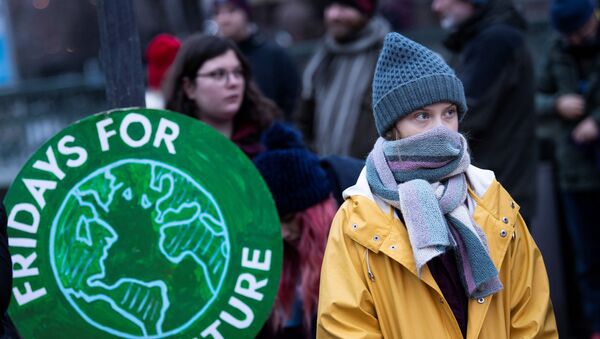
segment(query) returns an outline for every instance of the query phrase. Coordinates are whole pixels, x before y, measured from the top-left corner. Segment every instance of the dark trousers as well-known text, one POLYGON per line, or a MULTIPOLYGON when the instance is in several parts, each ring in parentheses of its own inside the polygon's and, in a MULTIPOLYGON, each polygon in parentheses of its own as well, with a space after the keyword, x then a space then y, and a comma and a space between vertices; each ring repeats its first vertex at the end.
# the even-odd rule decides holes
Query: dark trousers
POLYGON ((562 197, 567 227, 572 242, 575 255, 575 266, 578 282, 580 287, 584 312, 591 324, 593 332, 600 332, 600 217, 600 191, 586 191, 584 192, 562 192, 562 197))

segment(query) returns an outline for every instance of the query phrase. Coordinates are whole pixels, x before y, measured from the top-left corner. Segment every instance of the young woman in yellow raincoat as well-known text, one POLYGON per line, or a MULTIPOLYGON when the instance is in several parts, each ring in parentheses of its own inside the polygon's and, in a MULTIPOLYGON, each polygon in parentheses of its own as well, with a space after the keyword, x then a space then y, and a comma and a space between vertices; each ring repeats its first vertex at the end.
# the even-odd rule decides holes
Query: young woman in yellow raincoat
POLYGON ((542 257, 519 212, 519 206, 496 180, 492 172, 471 166, 467 142, 458 131, 459 121, 467 110, 463 87, 451 68, 435 53, 397 33, 390 33, 386 38, 376 68, 373 84, 373 109, 377 128, 380 135, 356 184, 344 192, 346 199, 333 221, 322 267, 319 299, 317 338, 558 338, 545 266, 542 257))

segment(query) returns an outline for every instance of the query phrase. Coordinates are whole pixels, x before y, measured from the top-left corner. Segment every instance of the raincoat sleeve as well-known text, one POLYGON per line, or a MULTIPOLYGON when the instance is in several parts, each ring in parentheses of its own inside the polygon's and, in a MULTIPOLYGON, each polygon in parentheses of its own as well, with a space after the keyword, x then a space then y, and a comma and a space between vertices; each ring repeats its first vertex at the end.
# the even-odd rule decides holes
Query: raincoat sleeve
POLYGON ((347 213, 342 207, 338 212, 333 222, 324 257, 321 274, 317 327, 317 338, 321 339, 328 338, 382 338, 372 297, 368 289, 365 275, 362 268, 365 248, 357 244, 344 234, 344 227, 349 227, 347 213))
POLYGON ((514 243, 511 249, 512 253, 511 272, 511 290, 510 311, 511 321, 510 338, 559 338, 553 309, 550 298, 550 292, 546 269, 540 252, 529 232, 520 214, 515 227, 515 236, 514 243))
POLYGON ((552 60, 550 55, 544 62, 542 70, 538 72, 537 83, 537 92, 535 98, 536 113, 540 116, 552 116, 556 114, 555 103, 558 96, 558 89, 555 82, 557 82, 551 69, 552 60))

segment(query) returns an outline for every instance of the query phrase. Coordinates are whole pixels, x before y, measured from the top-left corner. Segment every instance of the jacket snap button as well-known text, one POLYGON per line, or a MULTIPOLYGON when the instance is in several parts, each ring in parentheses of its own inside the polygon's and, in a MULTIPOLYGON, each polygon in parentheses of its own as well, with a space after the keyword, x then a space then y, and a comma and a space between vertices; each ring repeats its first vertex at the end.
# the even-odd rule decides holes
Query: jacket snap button
POLYGON ((352 224, 352 227, 355 231, 358 227, 358 225, 356 224, 352 224))
POLYGON ((477 298, 477 302, 480 304, 483 304, 485 302, 485 298, 480 298, 478 300, 477 298))
POLYGON ((502 220, 503 223, 508 224, 509 221, 507 217, 503 217, 502 220))
POLYGON ((373 240, 377 242, 378 241, 380 240, 380 237, 377 235, 376 234, 373 238, 373 240))
POLYGON ((500 236, 503 238, 507 236, 507 231, 503 229, 502 229, 500 233, 500 236))
POLYGON ((513 232, 512 235, 512 239, 515 239, 516 237, 516 232, 513 232))
POLYGON ((391 245, 390 248, 392 250, 396 250, 397 246, 395 245, 391 245))

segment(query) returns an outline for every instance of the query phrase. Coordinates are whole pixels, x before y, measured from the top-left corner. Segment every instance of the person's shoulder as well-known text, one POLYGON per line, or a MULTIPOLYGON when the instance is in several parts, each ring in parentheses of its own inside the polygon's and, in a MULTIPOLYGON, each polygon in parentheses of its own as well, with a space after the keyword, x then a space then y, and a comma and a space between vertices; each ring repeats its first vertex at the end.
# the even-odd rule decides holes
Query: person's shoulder
POLYGON ((330 155, 321 158, 320 162, 321 166, 327 174, 333 187, 334 195, 340 205, 344 200, 342 193, 344 190, 355 184, 361 171, 365 163, 363 160, 344 156, 330 155))
POLYGON ((258 31, 252 35, 242 44, 245 48, 245 49, 260 53, 275 54, 285 54, 285 49, 274 40, 263 33, 258 31))
POLYGON ((379 235, 390 234, 390 230, 398 224, 394 220, 393 210, 388 207, 387 213, 383 211, 376 201, 363 195, 358 194, 347 197, 343 204, 339 208, 332 224, 332 231, 338 234, 338 237, 357 244, 365 248, 368 248, 374 251, 378 250, 379 244, 373 242, 373 239, 379 235))
POLYGON ((347 156, 332 155, 328 155, 321 158, 321 163, 324 168, 332 170, 336 175, 343 176, 349 176, 353 185, 356 181, 361 171, 365 164, 365 160, 347 156))
POLYGON ((284 50, 286 49, 274 40, 269 38, 269 39, 265 38, 261 45, 261 49, 262 48, 270 53, 278 55, 285 55, 288 53, 284 50))
POLYGON ((508 220, 514 220, 516 215, 519 211, 520 207, 511 196, 509 192, 497 180, 493 171, 482 169, 470 164, 466 173, 469 186, 473 192, 477 197, 477 204, 479 204, 494 217, 500 220, 505 217, 508 217, 508 220))
POLYGON ((493 171, 479 168, 471 164, 467 169, 466 174, 468 180, 471 188, 477 196, 482 197, 487 192, 490 187, 496 180, 495 174, 493 171))
POLYGON ((474 38, 473 42, 477 42, 481 44, 499 47, 508 47, 517 48, 525 44, 525 35, 523 31, 511 25, 502 23, 497 23, 486 27, 474 38))
POLYGON ((517 37, 524 38, 525 33, 522 29, 510 24, 504 23, 495 23, 488 26, 482 30, 482 35, 493 36, 502 36, 517 37))
POLYGON ((491 207, 495 208, 497 204, 505 205, 514 202, 510 195, 497 179, 494 172, 490 170, 479 168, 471 164, 466 171, 467 180, 472 191, 480 198, 482 202, 491 207))

